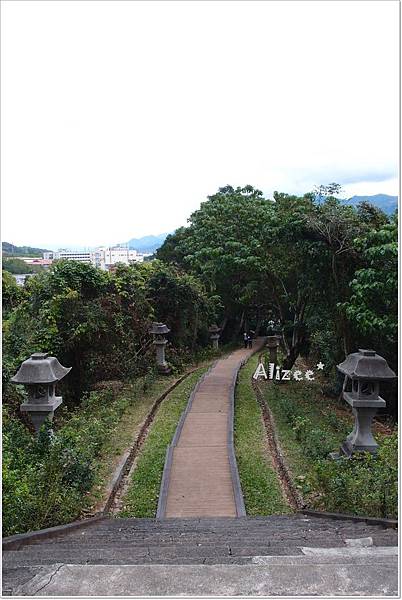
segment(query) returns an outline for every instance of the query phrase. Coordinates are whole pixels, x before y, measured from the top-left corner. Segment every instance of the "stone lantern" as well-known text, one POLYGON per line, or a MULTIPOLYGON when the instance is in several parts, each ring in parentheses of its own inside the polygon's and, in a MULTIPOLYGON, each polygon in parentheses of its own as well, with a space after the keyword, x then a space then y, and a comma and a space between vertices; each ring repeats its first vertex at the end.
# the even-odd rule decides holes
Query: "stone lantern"
POLYGON ((71 368, 63 367, 56 358, 48 355, 48 353, 33 353, 31 357, 23 362, 15 376, 11 380, 13 383, 22 384, 27 387, 28 395, 28 401, 21 404, 20 410, 28 413, 37 434, 46 418, 53 419, 54 412, 62 402, 62 396, 56 396, 56 384, 70 372, 71 368))
POLYGON ((212 347, 217 350, 219 347, 219 341, 221 328, 220 328, 215 324, 213 324, 213 325, 209 327, 210 338, 212 342, 212 347))
POLYGON ((280 340, 279 336, 274 335, 272 336, 268 336, 267 338, 266 345, 269 349, 269 362, 272 363, 277 364, 277 350, 280 344, 280 340))
POLYGON ((166 324, 154 322, 150 331, 153 336, 153 343, 156 349, 156 359, 157 367, 160 373, 167 374, 171 371, 170 370, 166 361, 165 356, 165 349, 167 342, 165 335, 169 333, 170 329, 166 325, 166 324))
POLYGON ((386 402, 379 396, 380 381, 389 381, 395 379, 396 375, 389 367, 385 359, 372 350, 359 349, 357 353, 349 354, 343 362, 336 367, 345 377, 343 388, 343 398, 352 408, 355 419, 354 428, 341 446, 340 453, 331 455, 335 459, 342 453, 348 457, 352 456, 356 452, 368 452, 376 454, 378 446, 372 434, 371 427, 372 421, 378 409, 386 406, 386 402))
POLYGON ((275 323, 272 319, 270 321, 269 319, 267 326, 268 324, 268 332, 272 335, 275 331, 275 323))

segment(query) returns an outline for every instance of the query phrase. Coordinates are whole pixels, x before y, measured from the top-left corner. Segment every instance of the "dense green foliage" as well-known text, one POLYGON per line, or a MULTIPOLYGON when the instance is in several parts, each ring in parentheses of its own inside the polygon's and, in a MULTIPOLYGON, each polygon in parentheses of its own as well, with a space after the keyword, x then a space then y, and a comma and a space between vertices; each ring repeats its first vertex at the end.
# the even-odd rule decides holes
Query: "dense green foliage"
POLYGON ((282 386, 266 383, 261 384, 267 402, 274 416, 279 435, 280 442, 294 477, 308 504, 315 509, 390 518, 396 518, 398 505, 397 497, 398 471, 397 431, 388 436, 376 434, 379 445, 378 456, 374 457, 368 453, 350 459, 342 458, 338 461, 331 460, 328 456, 329 452, 337 451, 352 427, 352 417, 347 411, 343 413, 334 401, 321 395, 318 384, 298 382, 292 382, 282 386))
POLYGON ((4 323, 4 366, 5 400, 14 392, 9 392, 8 380, 22 361, 35 351, 47 351, 56 356, 63 365, 74 367, 63 385, 66 400, 78 403, 83 392, 101 379, 125 379, 144 373, 153 362, 148 331, 152 320, 164 320, 171 328, 174 347, 168 356, 172 362, 187 354, 190 347, 194 351, 207 341, 207 328, 214 316, 214 303, 206 296, 201 284, 189 275, 172 266, 165 266, 156 261, 147 264, 130 266, 119 265, 114 272, 108 273, 86 264, 70 261, 58 261, 49 270, 30 278, 19 297, 7 276, 6 297, 7 317, 4 323))
POLYGON ((49 435, 48 428, 42 429, 38 439, 32 436, 28 430, 19 420, 10 417, 7 410, 3 414, 3 534, 9 535, 66 523, 79 517, 81 511, 86 505, 86 493, 92 487, 98 466, 97 459, 106 436, 111 435, 128 405, 136 399, 122 395, 115 395, 110 387, 102 392, 93 392, 83 397, 80 408, 72 413, 65 411, 64 416, 60 416, 54 435, 49 435))
POLYGON ((17 284, 15 279, 8 271, 2 270, 2 301, 3 317, 7 315, 11 310, 17 306, 22 296, 22 292, 21 288, 17 284))
MULTIPOLYGON (((207 199, 189 218, 189 226, 178 230, 168 238, 156 254, 162 261, 179 266, 202 281, 210 295, 217 296, 221 302, 218 315, 224 338, 238 340, 242 331, 250 329, 263 333, 270 318, 277 322, 283 334, 284 368, 291 368, 298 356, 311 356, 325 363, 327 373, 335 375, 335 366, 349 353, 361 347, 371 347, 384 355, 396 370, 397 270, 397 234, 396 217, 391 218, 365 201, 356 207, 347 205, 334 196, 340 192, 338 184, 318 187, 314 192, 301 197, 275 192, 273 200, 264 199, 261 192, 249 186, 235 189, 228 185, 207 199)), ((391 412, 395 415, 395 403, 389 402, 391 412)))
POLYGON ((383 518, 398 519, 398 442, 397 431, 390 436, 381 439, 378 455, 374 457, 368 453, 360 457, 355 457, 351 460, 344 458, 337 462, 327 460, 316 463, 311 479, 311 485, 320 492, 317 501, 318 506, 325 505, 325 510, 375 516, 383 518))
POLYGON ((346 315, 354 326, 367 340, 376 339, 377 350, 385 355, 395 369, 396 367, 398 325, 397 320, 397 305, 398 275, 397 271, 398 253, 398 235, 396 218, 392 218, 390 222, 382 224, 379 228, 371 232, 364 238, 356 241, 356 245, 362 256, 362 265, 355 273, 350 285, 352 292, 349 301, 345 303, 346 315))
POLYGON ((30 274, 42 272, 43 268, 41 265, 29 264, 18 258, 3 258, 2 265, 3 270, 13 274, 30 274))

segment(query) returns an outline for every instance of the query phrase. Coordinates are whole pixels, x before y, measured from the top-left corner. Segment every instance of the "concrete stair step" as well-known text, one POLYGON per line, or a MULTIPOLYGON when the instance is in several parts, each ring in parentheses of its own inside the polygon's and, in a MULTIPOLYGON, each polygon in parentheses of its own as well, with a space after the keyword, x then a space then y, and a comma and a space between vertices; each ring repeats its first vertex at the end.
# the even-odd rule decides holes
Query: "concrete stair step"
POLYGON ((177 526, 181 528, 188 526, 205 527, 213 526, 226 528, 232 526, 237 528, 253 526, 256 527, 261 526, 265 527, 270 526, 274 527, 282 525, 288 526, 292 522, 295 526, 299 523, 309 522, 321 526, 346 524, 356 526, 368 526, 364 521, 355 522, 348 519, 344 520, 340 519, 320 518, 300 513, 295 514, 275 515, 264 517, 237 517, 239 518, 223 517, 193 518, 186 519, 173 517, 158 521, 154 519, 146 518, 112 518, 99 521, 93 525, 93 528, 132 526, 148 528, 151 527, 160 527, 169 528, 177 526))
MULTIPOLYGON (((346 545, 341 538, 330 538, 318 538, 278 539, 274 540, 270 539, 245 540, 237 539, 205 540, 201 541, 197 539, 170 542, 166 541, 157 542, 142 540, 137 541, 121 539, 116 539, 97 541, 90 540, 82 543, 78 542, 70 543, 66 540, 51 544, 35 545, 41 553, 49 553, 63 551, 89 551, 93 549, 148 549, 151 551, 155 549, 162 551, 168 551, 173 548, 184 552, 188 549, 197 548, 201 549, 230 547, 228 548, 246 548, 250 549, 264 547, 278 548, 285 547, 297 547, 303 545, 309 545, 317 547, 326 547, 329 545, 333 547, 342 546, 346 545)), ((29 546, 16 551, 33 553, 33 550, 28 550, 29 546)), ((252 551, 247 555, 253 555, 256 553, 252 551)))
POLYGON ((252 557, 264 556, 271 557, 301 556, 301 547, 310 547, 319 553, 329 547, 337 551, 350 550, 344 540, 350 539, 371 538, 374 546, 369 551, 398 545, 398 531, 367 523, 316 518, 295 514, 278 516, 251 518, 170 519, 161 521, 150 519, 109 519, 97 522, 93 525, 55 538, 39 540, 18 550, 4 552, 3 565, 6 573, 5 586, 17 587, 19 578, 29 577, 34 567, 40 565, 44 568, 55 563, 81 565, 229 565, 245 565, 250 563, 252 557))
POLYGON ((191 527, 187 526, 171 528, 167 528, 163 526, 146 528, 130 527, 91 527, 66 534, 62 536, 58 536, 59 539, 68 537, 70 539, 88 537, 98 538, 116 535, 141 537, 148 536, 172 536, 173 538, 186 535, 202 536, 216 536, 220 535, 229 536, 242 536, 252 537, 265 536, 292 535, 315 534, 341 533, 363 535, 369 533, 390 536, 395 535, 395 530, 389 529, 384 529, 378 526, 354 526, 354 524, 342 525, 332 525, 327 527, 309 523, 304 523, 295 527, 293 526, 234 528, 229 527, 225 528, 209 527, 191 527))
MULTIPOLYGON (((51 542, 50 540, 45 544, 40 544, 41 547, 53 546, 56 548, 67 547, 71 548, 82 547, 106 547, 111 544, 125 546, 153 546, 164 547, 194 545, 219 545, 224 544, 245 545, 249 546, 256 545, 287 545, 304 543, 308 540, 310 544, 323 542, 327 545, 330 543, 343 542, 343 538, 339 536, 274 536, 252 537, 247 538, 241 537, 220 536, 215 538, 196 536, 173 539, 157 538, 134 538, 128 537, 112 538, 104 537, 100 538, 76 539, 73 540, 63 539, 51 542)), ((385 541, 393 541, 393 539, 389 538, 385 541)), ((379 545, 385 545, 381 543, 379 545)))
POLYGON ((248 558, 249 563, 252 556, 294 556, 303 554, 300 549, 293 547, 274 547, 261 546, 250 548, 209 547, 173 548, 153 549, 141 548, 136 549, 118 548, 107 548, 83 550, 72 552, 67 549, 50 551, 46 553, 26 553, 18 551, 3 559, 3 569, 14 568, 21 566, 26 567, 38 565, 48 565, 56 563, 72 564, 202 564, 208 559, 209 564, 228 564, 236 562, 235 558, 248 558))
POLYGON ((264 556, 265 564, 246 563, 218 564, 178 564, 107 565, 53 564, 38 568, 36 576, 14 590, 15 595, 68 596, 184 596, 302 596, 396 596, 398 592, 398 556, 382 556, 379 551, 378 555, 371 553, 355 558, 336 556, 322 556, 318 562, 316 557, 304 556, 264 556))

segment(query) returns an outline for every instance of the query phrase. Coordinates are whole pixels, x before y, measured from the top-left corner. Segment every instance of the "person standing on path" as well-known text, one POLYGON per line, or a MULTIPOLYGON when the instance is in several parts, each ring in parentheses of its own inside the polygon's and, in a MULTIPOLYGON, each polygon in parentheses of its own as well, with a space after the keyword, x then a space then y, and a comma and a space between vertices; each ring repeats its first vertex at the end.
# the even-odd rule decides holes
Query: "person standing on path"
POLYGON ((252 345, 253 339, 251 334, 249 334, 247 338, 247 345, 244 347, 252 348, 252 345))
POLYGON ((248 339, 249 337, 246 331, 244 333, 244 348, 246 349, 248 346, 248 339))

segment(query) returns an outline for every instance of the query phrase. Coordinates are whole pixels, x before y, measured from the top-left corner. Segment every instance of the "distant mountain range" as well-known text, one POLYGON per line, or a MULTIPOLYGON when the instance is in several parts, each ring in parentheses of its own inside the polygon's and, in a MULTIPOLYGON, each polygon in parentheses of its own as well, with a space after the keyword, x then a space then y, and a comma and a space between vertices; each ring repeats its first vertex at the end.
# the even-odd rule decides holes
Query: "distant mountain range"
MULTIPOLYGON (((168 235, 168 233, 164 233, 159 235, 150 235, 139 238, 133 238, 123 244, 120 244, 121 246, 136 250, 141 253, 153 253, 161 246, 168 235)), ((2 242, 2 253, 3 257, 42 257, 43 253, 49 251, 49 249, 31 247, 27 246, 17 246, 7 242, 2 242)), ((54 251, 61 248, 65 249, 81 251, 88 251, 93 250, 97 247, 62 245, 52 245, 50 250, 54 251)))
POLYGON ((365 201, 370 203, 379 208, 388 215, 391 215, 398 207, 398 196, 392 196, 384 194, 376 194, 378 195, 366 196, 354 196, 346 200, 347 203, 353 206, 355 206, 361 202, 365 201))
POLYGON ((160 247, 161 247, 169 233, 163 233, 159 235, 150 235, 139 238, 134 238, 130 239, 127 243, 130 249, 133 249, 143 253, 154 252, 160 247))
POLYGON ((2 253, 4 257, 42 257, 43 252, 48 251, 45 249, 26 246, 16 246, 7 242, 2 242, 2 253))

